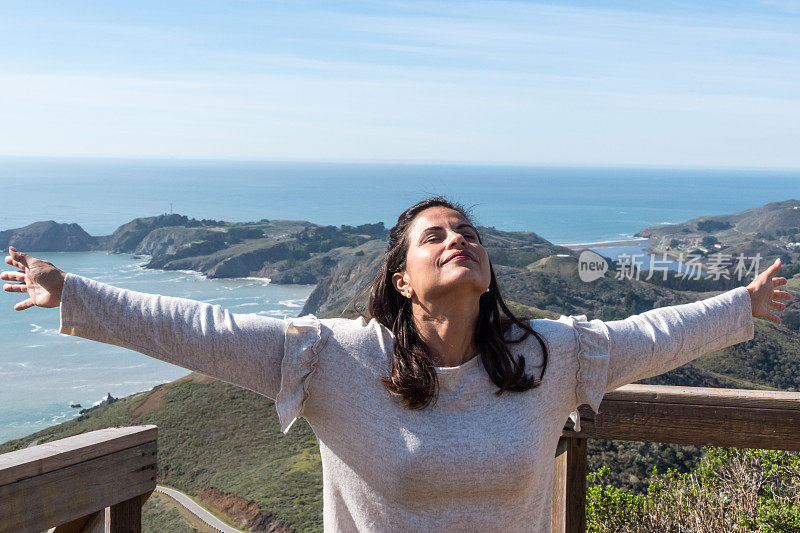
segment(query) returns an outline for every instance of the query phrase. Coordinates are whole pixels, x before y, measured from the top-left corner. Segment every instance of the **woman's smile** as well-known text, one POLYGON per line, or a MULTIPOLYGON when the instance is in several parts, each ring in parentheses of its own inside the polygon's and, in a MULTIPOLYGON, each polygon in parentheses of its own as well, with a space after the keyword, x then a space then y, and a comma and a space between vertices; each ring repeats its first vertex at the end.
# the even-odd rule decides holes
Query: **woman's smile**
POLYGON ((453 261, 470 261, 477 262, 477 261, 473 254, 466 250, 458 250, 448 256, 444 263, 447 263, 453 261))

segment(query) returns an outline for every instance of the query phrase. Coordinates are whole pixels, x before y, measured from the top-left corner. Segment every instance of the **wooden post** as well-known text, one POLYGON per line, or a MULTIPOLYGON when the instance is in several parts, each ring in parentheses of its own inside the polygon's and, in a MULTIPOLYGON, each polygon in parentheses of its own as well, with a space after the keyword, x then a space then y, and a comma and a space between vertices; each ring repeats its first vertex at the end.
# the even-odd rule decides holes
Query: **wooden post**
POLYGON ((105 533, 141 533, 141 516, 142 498, 137 496, 106 508, 105 533))
POLYGON ((104 533, 105 511, 103 510, 82 517, 60 525, 49 530, 48 533, 104 533))
POLYGON ((554 466, 553 500, 551 520, 551 532, 556 533, 583 533, 586 528, 585 506, 586 502, 587 439, 562 437, 558 443, 554 466))

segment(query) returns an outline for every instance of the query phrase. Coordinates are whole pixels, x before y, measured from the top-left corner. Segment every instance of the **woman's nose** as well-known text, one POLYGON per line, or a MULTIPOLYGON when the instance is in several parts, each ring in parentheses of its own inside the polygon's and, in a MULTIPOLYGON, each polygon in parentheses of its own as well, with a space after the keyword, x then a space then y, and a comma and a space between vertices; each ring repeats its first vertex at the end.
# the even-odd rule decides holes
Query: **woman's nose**
POLYGON ((453 233, 448 237, 447 248, 451 247, 457 244, 462 246, 466 246, 466 240, 463 235, 457 233, 453 233))

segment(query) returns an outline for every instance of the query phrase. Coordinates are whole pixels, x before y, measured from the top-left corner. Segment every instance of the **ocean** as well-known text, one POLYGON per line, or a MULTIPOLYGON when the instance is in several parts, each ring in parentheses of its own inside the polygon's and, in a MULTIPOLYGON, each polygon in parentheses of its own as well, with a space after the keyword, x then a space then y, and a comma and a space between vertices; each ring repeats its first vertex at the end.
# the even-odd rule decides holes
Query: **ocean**
POLYGON ((533 231, 556 244, 608 241, 628 237, 646 226, 689 219, 697 216, 729 213, 800 196, 800 171, 772 171, 479 166, 165 161, 92 160, 41 160, 0 158, 0 183, 5 201, 0 214, 0 230, 23 226, 39 219, 78 223, 92 235, 105 235, 134 218, 173 212, 196 218, 236 221, 268 219, 302 219, 332 225, 384 222, 391 227, 403 209, 427 196, 441 194, 472 207, 477 223, 504 229, 533 231))
MULTIPOLYGON (((471 208, 477 223, 505 230, 532 231, 557 244, 627 240, 645 226, 680 222, 697 216, 730 213, 800 196, 800 171, 651 169, 302 163, 20 159, 0 159, 0 192, 5 201, 0 214, 0 231, 42 220, 77 223, 92 235, 106 235, 133 218, 173 212, 200 219, 247 221, 266 219, 292 219, 332 225, 383 222, 390 227, 403 209, 426 196, 442 194, 471 208)), ((0 307, 4 345, 0 360, 0 443, 78 416, 71 403, 90 408, 109 393, 118 398, 188 374, 186 370, 125 349, 58 334, 59 310, 34 308, 18 313, 11 308, 22 296, 5 292, 0 307)), ((125 288, 217 303, 235 312, 283 316, 296 316, 313 287, 274 285, 258 279, 209 280, 194 272, 153 271, 142 268, 147 258, 94 252, 33 254, 66 270, 125 288)), ((632 248, 596 248, 607 257, 632 248)))

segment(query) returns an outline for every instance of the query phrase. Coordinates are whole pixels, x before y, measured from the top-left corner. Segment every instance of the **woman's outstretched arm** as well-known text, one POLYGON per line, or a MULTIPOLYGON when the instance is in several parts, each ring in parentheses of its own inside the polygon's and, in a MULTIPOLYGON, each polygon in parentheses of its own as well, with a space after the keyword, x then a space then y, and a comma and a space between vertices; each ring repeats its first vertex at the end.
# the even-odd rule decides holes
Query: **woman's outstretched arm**
POLYGON ((774 300, 788 300, 792 296, 787 292, 773 290, 788 281, 784 278, 775 278, 782 264, 777 260, 746 287, 739 287, 716 296, 691 303, 655 309, 623 320, 606 322, 608 328, 611 354, 607 390, 647 377, 655 376, 684 364, 706 353, 752 339, 754 335, 754 317, 761 317, 780 324, 780 319, 771 311, 785 309, 786 305, 774 300))
POLYGON ((149 294, 119 288, 60 270, 50 263, 19 252, 11 247, 5 262, 18 268, 18 272, 2 271, 0 278, 17 283, 3 285, 6 292, 26 292, 29 298, 14 305, 15 310, 24 310, 34 306, 47 307, 61 307, 61 332, 132 349, 153 357, 250 389, 274 399, 279 391, 286 325, 285 321, 253 314, 233 314, 219 306, 188 299, 149 294))
POLYGON ((611 321, 587 320, 585 316, 571 317, 578 333, 579 359, 577 399, 579 403, 588 403, 596 410, 604 393, 635 381, 667 372, 709 352, 752 339, 754 335, 754 316, 781 323, 772 310, 784 310, 786 305, 775 300, 788 300, 792 296, 787 292, 773 290, 786 283, 786 279, 774 277, 780 268, 780 261, 775 262, 746 287, 739 287, 713 297, 691 303, 658 308, 620 320, 611 321))

